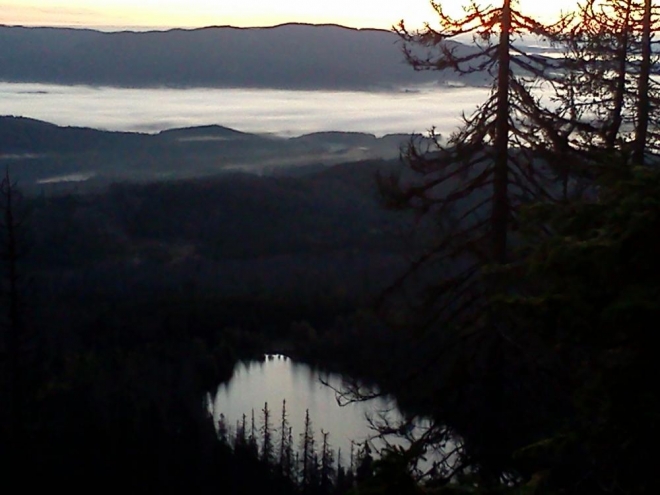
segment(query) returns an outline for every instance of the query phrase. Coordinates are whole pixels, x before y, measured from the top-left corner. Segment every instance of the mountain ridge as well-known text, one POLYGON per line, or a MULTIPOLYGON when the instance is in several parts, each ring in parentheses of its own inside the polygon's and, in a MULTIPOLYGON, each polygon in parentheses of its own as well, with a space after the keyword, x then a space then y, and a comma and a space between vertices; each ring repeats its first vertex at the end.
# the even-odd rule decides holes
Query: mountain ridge
POLYGON ((64 127, 27 117, 0 116, 0 167, 11 169, 12 177, 20 182, 23 188, 37 190, 44 184, 62 184, 66 182, 78 182, 78 186, 89 185, 93 187, 118 181, 141 182, 207 177, 234 172, 242 172, 260 175, 304 175, 310 170, 319 170, 342 162, 362 162, 366 160, 398 160, 400 147, 410 138, 406 135, 388 135, 378 139, 374 134, 351 132, 312 133, 306 136, 287 138, 243 132, 217 125, 169 129, 155 134, 101 130, 84 127, 64 127))
POLYGON ((217 24, 193 27, 169 27, 161 29, 145 27, 144 29, 131 29, 131 27, 120 28, 115 30, 104 30, 103 26, 93 27, 82 27, 62 25, 63 26, 42 25, 8 24, 0 23, 0 28, 46 29, 54 29, 97 32, 106 34, 117 33, 165 33, 175 31, 200 31, 212 29, 257 30, 266 30, 289 26, 335 27, 352 31, 373 31, 378 32, 391 33, 391 31, 383 28, 367 27, 361 28, 343 25, 336 23, 319 23, 297 22, 284 22, 272 25, 256 26, 236 26, 228 24, 217 24))
MULTIPOLYGON (((426 71, 414 71, 405 61, 398 35, 389 31, 369 28, 360 29, 331 24, 288 23, 264 28, 210 27, 161 31, 128 31, 106 32, 88 29, 41 27, 0 26, 0 80, 8 82, 30 82, 125 87, 246 87, 260 88, 364 90, 378 88, 389 89, 461 78, 448 72, 442 74, 426 71)), ((466 45, 456 44, 460 50, 474 50, 466 45)))

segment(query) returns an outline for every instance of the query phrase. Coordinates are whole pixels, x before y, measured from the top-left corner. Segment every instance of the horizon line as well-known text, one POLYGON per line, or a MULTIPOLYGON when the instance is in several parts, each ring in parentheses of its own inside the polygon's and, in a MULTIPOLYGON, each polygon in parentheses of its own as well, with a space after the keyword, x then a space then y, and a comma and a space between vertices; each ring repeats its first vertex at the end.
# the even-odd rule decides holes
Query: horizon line
POLYGON ((10 24, 0 23, 0 28, 48 29, 69 29, 93 31, 103 33, 113 33, 130 32, 139 33, 158 32, 181 31, 196 31, 210 29, 233 29, 240 30, 263 29, 274 29, 282 27, 293 26, 334 27, 356 31, 373 31, 392 32, 391 29, 372 27, 358 27, 348 26, 336 23, 319 23, 301 22, 292 21, 272 25, 250 26, 218 25, 196 26, 152 26, 130 25, 123 26, 117 25, 102 25, 94 26, 79 24, 80 25, 72 24, 50 25, 44 24, 10 24))

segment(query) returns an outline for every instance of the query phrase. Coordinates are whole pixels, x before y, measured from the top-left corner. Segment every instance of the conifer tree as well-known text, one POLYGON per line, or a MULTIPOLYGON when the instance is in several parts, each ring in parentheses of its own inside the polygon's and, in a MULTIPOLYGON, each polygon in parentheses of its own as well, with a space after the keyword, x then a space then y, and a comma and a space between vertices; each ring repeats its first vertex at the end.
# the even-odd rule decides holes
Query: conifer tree
MULTIPOLYGON (((436 223, 437 241, 427 249, 383 298, 412 287, 421 319, 406 318, 401 324, 439 330, 431 341, 440 352, 428 351, 429 358, 448 357, 448 364, 438 367, 443 395, 434 404, 443 428, 450 419, 464 441, 457 447, 455 474, 468 465, 486 491, 500 489, 504 479, 521 466, 513 460, 513 453, 538 440, 553 427, 553 411, 568 407, 561 393, 553 397, 538 392, 553 381, 533 356, 552 363, 549 353, 529 330, 516 325, 515 315, 503 313, 494 300, 515 298, 527 283, 502 276, 505 265, 514 272, 525 253, 513 256, 512 247, 520 243, 516 231, 522 206, 533 202, 567 202, 572 191, 572 167, 586 157, 590 164, 603 164, 603 158, 614 151, 641 165, 655 145, 653 73, 651 41, 655 26, 650 0, 589 0, 582 7, 572 31, 567 31, 572 16, 564 17, 557 25, 545 27, 518 11, 516 0, 503 0, 495 7, 481 7, 475 2, 469 3, 464 17, 456 20, 445 14, 440 3, 433 3, 440 20, 440 28, 409 32, 401 22, 397 30, 406 44, 405 55, 417 70, 454 70, 462 74, 489 73, 493 80, 490 97, 445 143, 432 132, 434 146, 427 149, 421 141, 412 142, 404 157, 412 174, 379 179, 383 196, 391 207, 411 208, 436 223), (533 34, 568 43, 573 58, 557 61, 525 53, 513 43, 519 34, 533 34), (559 108, 546 108, 531 86, 545 81, 558 89, 559 108), (474 48, 452 43, 455 37, 473 34, 474 48), (598 9, 597 4, 611 5, 600 21, 586 18, 598 9), (416 274, 421 274, 415 284, 405 285, 416 274)), ((366 471, 360 461, 360 475, 366 471)))
POLYGON ((314 448, 314 453, 311 459, 309 466, 309 484, 307 488, 307 492, 313 494, 319 493, 321 484, 321 461, 318 453, 314 448))
POLYGON ((564 36, 565 56, 565 69, 560 75, 564 108, 571 108, 575 131, 571 139, 572 146, 581 153, 582 158, 598 164, 604 152, 621 156, 626 162, 643 166, 646 154, 658 152, 657 119, 653 116, 660 100, 660 87, 652 77, 657 59, 652 50, 653 34, 660 26, 657 20, 657 13, 650 0, 585 0, 580 6, 574 27, 564 36), (568 93, 574 94, 574 99, 565 98, 568 93))
POLYGON ((289 479, 293 480, 297 480, 297 467, 298 465, 297 458, 298 457, 294 458, 293 444, 293 428, 289 426, 288 430, 287 443, 287 447, 285 455, 285 465, 287 469, 285 473, 284 473, 289 479))
POLYGON ((255 458, 258 457, 259 449, 258 447, 257 428, 255 420, 255 414, 253 408, 251 411, 251 423, 250 434, 248 440, 248 447, 250 451, 255 458))
MULTIPOLYGON (((507 467, 502 463, 533 434, 535 418, 529 412, 546 406, 529 376, 534 376, 534 363, 525 357, 528 338, 499 315, 491 298, 513 293, 519 288, 501 275, 503 267, 520 262, 514 251, 521 207, 536 202, 553 202, 565 199, 571 189, 564 157, 572 156, 570 142, 576 123, 570 117, 571 107, 557 109, 537 91, 538 86, 555 84, 564 67, 555 59, 525 52, 520 46, 521 36, 537 36, 555 42, 571 22, 570 14, 546 27, 522 12, 516 0, 501 0, 494 6, 483 7, 475 1, 466 5, 464 17, 455 20, 444 11, 441 3, 431 2, 438 15, 439 27, 409 32, 402 21, 396 30, 405 44, 404 52, 410 64, 417 70, 452 70, 464 76, 483 75, 492 79, 489 97, 446 141, 431 131, 432 145, 427 147, 424 141, 412 141, 403 158, 409 167, 402 175, 379 179, 382 195, 389 206, 417 211, 420 225, 433 232, 430 241, 405 274, 382 296, 383 307, 398 310, 401 299, 413 306, 397 324, 422 330, 426 348, 422 354, 427 362, 416 362, 411 374, 423 372, 446 357, 445 363, 435 365, 438 398, 432 399, 439 417, 427 438, 445 438, 452 427, 467 439, 455 453, 457 469, 468 464, 477 465, 482 484, 496 487, 507 467), (526 404, 513 404, 510 399, 522 395, 522 390, 530 392, 526 404), (471 35, 472 44, 461 43, 471 35), (484 407, 490 412, 484 419, 484 407)), ((361 461, 359 477, 368 471, 361 461)))
POLYGON ((557 171, 539 157, 566 144, 565 130, 532 89, 532 83, 557 70, 555 63, 546 58, 523 52, 515 41, 524 34, 554 38, 568 22, 568 17, 553 26, 545 26, 517 10, 517 0, 503 0, 499 6, 482 8, 474 2, 467 5, 464 18, 455 19, 446 14, 440 3, 432 3, 439 17, 439 29, 428 26, 420 31, 409 32, 402 21, 396 30, 405 44, 404 52, 410 64, 417 70, 453 70, 465 76, 477 73, 493 76, 490 96, 475 113, 464 118, 463 126, 444 143, 432 130, 433 145, 430 149, 421 142, 412 142, 404 156, 414 178, 379 177, 382 195, 390 207, 411 208, 434 223, 440 232, 439 240, 425 250, 385 296, 400 288, 421 271, 438 264, 443 276, 434 273, 435 281, 427 285, 419 296, 424 327, 436 322, 462 321, 464 325, 480 320, 486 300, 485 292, 490 286, 482 269, 485 265, 501 265, 511 261, 510 239, 519 206, 533 200, 558 199, 562 194, 554 179, 557 171), (453 39, 471 34, 474 43, 466 47, 453 39))
POLYGON ((350 446, 349 465, 349 472, 354 472, 355 470, 355 444, 354 440, 351 440, 350 446))
POLYGON ((310 493, 314 477, 314 459, 316 455, 314 443, 315 443, 312 424, 308 408, 306 411, 303 433, 301 435, 301 450, 300 455, 301 473, 301 479, 300 483, 303 493, 310 493))
POLYGON ((262 445, 261 458, 264 463, 268 464, 272 464, 274 459, 274 450, 272 438, 272 433, 271 415, 266 401, 262 410, 262 420, 261 431, 262 445))
POLYGON ((356 470, 356 478, 360 483, 371 476, 373 467, 373 458, 371 454, 371 448, 366 440, 359 452, 358 459, 358 464, 356 470))
MULTIPOLYGON (((0 378, 4 378, 1 373, 6 371, 8 392, 3 401, 3 407, 8 407, 8 423, 2 425, 8 427, 9 436, 18 438, 23 427, 26 412, 26 368, 28 340, 21 310, 21 298, 19 268, 19 261, 22 255, 21 242, 21 231, 24 224, 21 211, 22 196, 10 176, 9 168, 0 182, 0 251, 2 258, 4 275, 2 281, 3 302, 6 308, 0 326, 0 346, 4 347, 4 355, 0 354, 0 378)), ((0 383, 0 387, 6 384, 0 383)))
MULTIPOLYGON (((652 99, 649 93, 653 87, 657 94, 653 99, 653 103, 657 103, 659 99, 657 95, 658 85, 651 79, 652 68, 654 64, 652 48, 652 31, 660 26, 654 21, 654 14, 651 0, 644 0, 641 33, 641 56, 639 68, 637 91, 637 122, 635 130, 635 138, 632 155, 632 162, 636 165, 644 165, 646 150, 649 146, 649 129, 651 113, 652 99)), ((657 139, 657 132, 655 132, 653 137, 657 139)))
POLYGON ((331 493, 334 487, 334 481, 336 477, 336 473, 334 467, 335 460, 334 457, 334 452, 329 443, 329 433, 321 430, 322 439, 321 454, 320 478, 319 489, 321 494, 327 494, 331 493))
POLYGON ((340 447, 337 452, 337 462, 336 477, 336 481, 335 485, 338 492, 345 491, 346 489, 346 475, 342 461, 342 453, 340 447))
POLYGON ((247 418, 245 414, 243 414, 240 423, 237 420, 237 426, 235 439, 234 444, 235 449, 245 448, 248 444, 247 431, 247 418))
POLYGON ((217 427, 217 435, 220 442, 225 445, 229 443, 229 435, 228 428, 225 416, 223 413, 221 413, 218 420, 217 427))
POLYGON ((288 414, 286 408, 286 400, 283 400, 279 432, 280 430, 280 437, 278 449, 278 465, 280 474, 291 479, 293 478, 293 463, 292 427, 289 425, 288 414))

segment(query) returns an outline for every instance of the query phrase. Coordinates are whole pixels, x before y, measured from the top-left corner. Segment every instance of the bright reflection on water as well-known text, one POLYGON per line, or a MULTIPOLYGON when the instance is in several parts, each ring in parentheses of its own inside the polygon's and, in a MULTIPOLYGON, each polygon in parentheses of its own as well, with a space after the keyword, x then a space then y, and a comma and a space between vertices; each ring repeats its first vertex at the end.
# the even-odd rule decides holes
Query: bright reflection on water
POLYGON ((487 88, 430 86, 404 89, 398 92, 312 91, 258 89, 206 89, 202 88, 182 89, 138 89, 0 82, 0 114, 30 117, 65 126, 82 126, 108 130, 152 132, 173 128, 215 124, 253 133, 273 133, 285 136, 295 136, 318 131, 345 131, 366 132, 380 136, 391 133, 424 133, 434 126, 443 134, 449 134, 459 126, 461 113, 470 114, 487 98, 487 88))
POLYGON ((348 459, 351 441, 361 442, 374 433, 368 426, 367 415, 377 418, 383 411, 390 421, 401 419, 393 400, 377 399, 366 402, 354 403, 340 407, 336 400, 335 392, 321 382, 321 378, 328 381, 333 387, 340 387, 343 380, 336 374, 321 374, 305 364, 297 363, 283 356, 274 355, 262 362, 239 363, 232 378, 227 384, 220 385, 211 403, 216 424, 222 412, 232 433, 236 431, 236 423, 246 414, 249 431, 251 411, 254 410, 257 429, 261 426, 262 410, 266 401, 271 412, 273 428, 280 426, 282 401, 286 400, 287 412, 296 448, 303 428, 306 409, 309 409, 316 440, 320 440, 320 430, 330 433, 329 440, 335 450, 341 448, 344 461, 348 459))

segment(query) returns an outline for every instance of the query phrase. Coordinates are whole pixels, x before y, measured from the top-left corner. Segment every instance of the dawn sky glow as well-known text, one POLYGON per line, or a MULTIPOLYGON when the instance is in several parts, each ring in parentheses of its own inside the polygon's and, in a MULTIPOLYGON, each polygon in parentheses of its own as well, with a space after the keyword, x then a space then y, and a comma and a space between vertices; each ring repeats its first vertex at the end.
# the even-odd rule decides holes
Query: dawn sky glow
MULTIPOLYGON (((120 28, 144 28, 199 27, 212 25, 255 26, 270 26, 288 22, 321 23, 334 23, 352 27, 388 29, 403 18, 409 26, 419 26, 425 21, 433 21, 434 13, 428 0, 332 0, 279 0, 275 2, 264 2, 260 0, 0 0, 0 24, 13 25, 66 26, 120 28)), ((520 0, 521 11, 540 18, 552 19, 562 10, 569 10, 576 4, 576 0, 555 0, 551 2, 540 2, 536 0, 520 0)), ((447 0, 442 3, 446 10, 460 16, 463 0, 447 0)))

